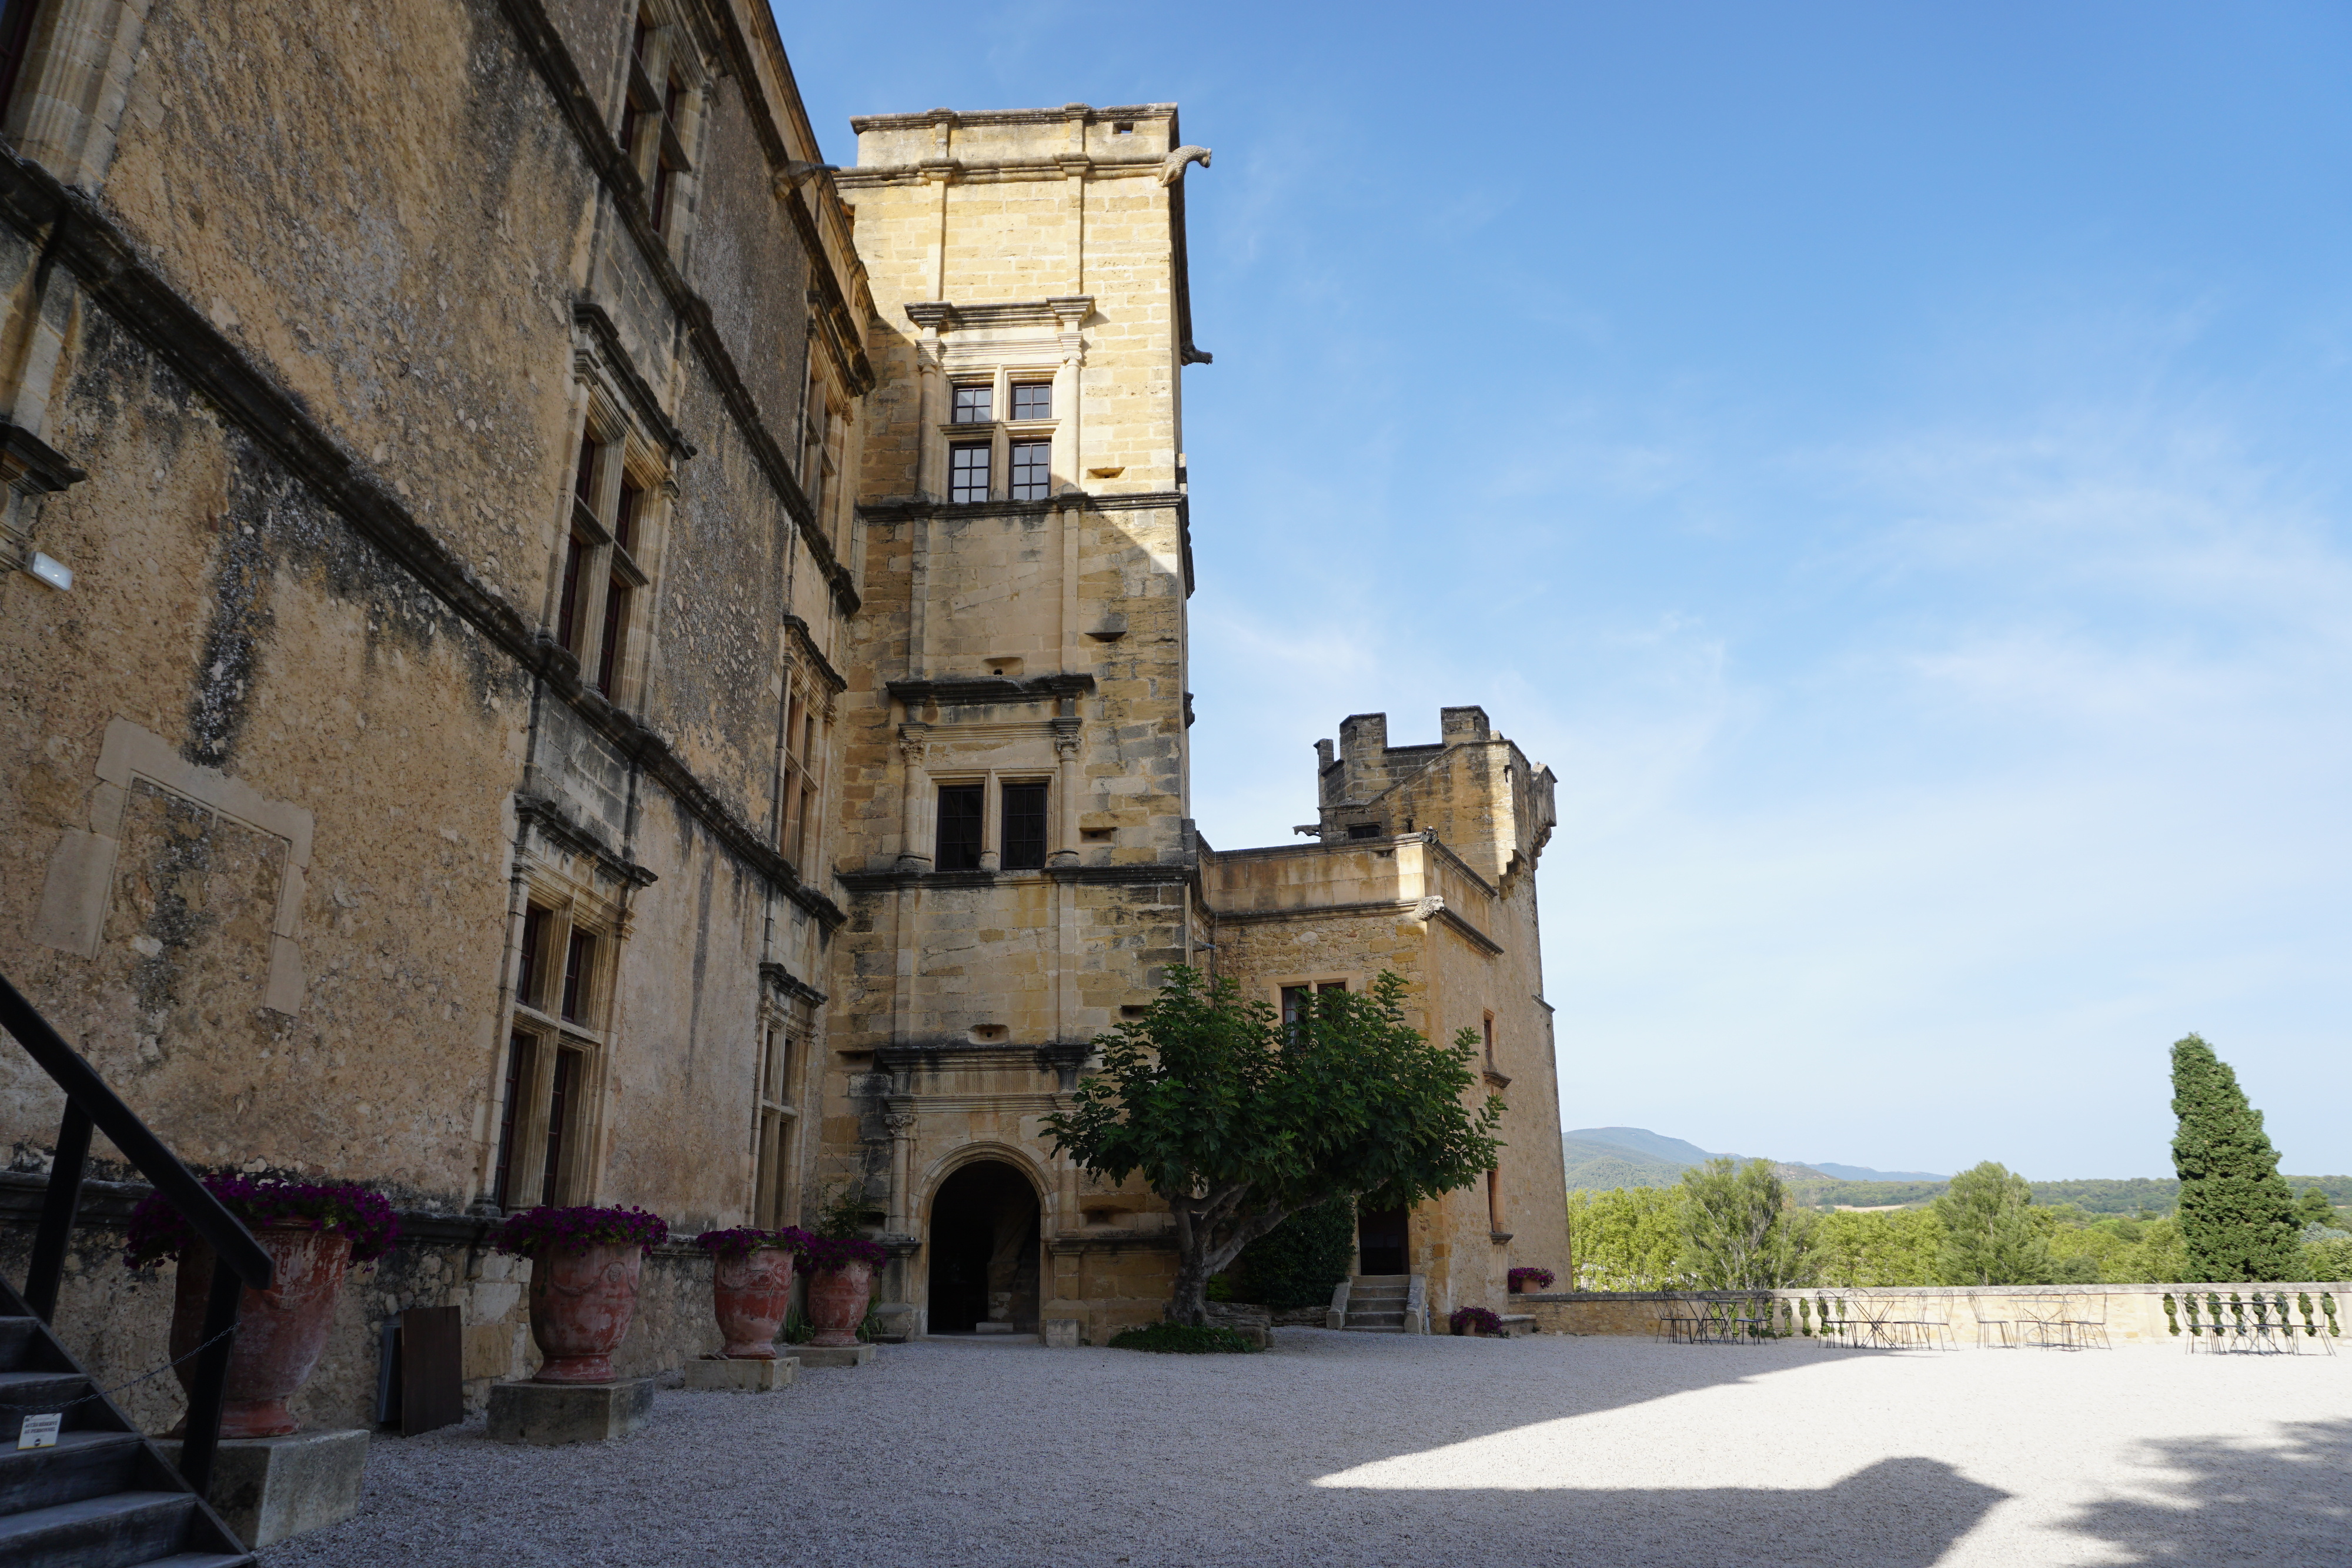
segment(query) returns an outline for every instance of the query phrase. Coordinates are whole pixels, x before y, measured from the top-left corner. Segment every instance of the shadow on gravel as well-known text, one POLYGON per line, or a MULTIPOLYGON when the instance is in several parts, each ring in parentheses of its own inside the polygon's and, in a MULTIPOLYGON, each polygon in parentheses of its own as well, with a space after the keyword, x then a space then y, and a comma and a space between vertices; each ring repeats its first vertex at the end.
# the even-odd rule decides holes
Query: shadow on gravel
POLYGON ((1929 1568, 2010 1494, 1966 1479, 1948 1464, 1917 1456, 1883 1459, 1822 1490, 1741 1488, 1384 1490, 1355 1495, 1415 1539, 1444 1539, 1445 1526, 1470 1503, 1486 1539, 1515 1554, 1533 1550, 1546 1562, 1612 1568, 1633 1563, 1667 1568, 1753 1568, 1753 1564, 1834 1564, 1841 1568, 1929 1568))
POLYGON ((2283 1424, 2280 1447, 2219 1438, 2150 1441, 2134 1457, 2152 1471, 2147 1490, 2159 1495, 2118 1497, 2087 1506, 2064 1526, 2126 1553, 2113 1561, 2131 1564, 2201 1564, 2237 1561, 2260 1562, 2276 1568, 2352 1564, 2352 1419, 2283 1424))

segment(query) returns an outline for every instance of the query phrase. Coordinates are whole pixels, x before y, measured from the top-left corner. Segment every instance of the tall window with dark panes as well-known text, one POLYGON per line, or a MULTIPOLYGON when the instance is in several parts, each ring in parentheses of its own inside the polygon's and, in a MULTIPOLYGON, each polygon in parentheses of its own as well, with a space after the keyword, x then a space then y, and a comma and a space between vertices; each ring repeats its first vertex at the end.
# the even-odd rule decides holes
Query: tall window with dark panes
POLYGON ((983 842, 984 786, 978 784, 942 785, 938 793, 938 819, 935 869, 942 871, 977 870, 981 866, 983 842))
POLYGON ((597 444, 591 430, 583 425, 576 466, 574 494, 557 617, 556 638, 559 644, 576 656, 582 654, 587 618, 583 599, 588 583, 586 568, 596 548, 595 535, 603 530, 596 514, 597 444))
POLYGON ((582 1053, 574 1049, 561 1049, 557 1051, 551 1092, 540 1204, 551 1206, 557 1204, 562 1195, 562 1158, 571 1122, 576 1118, 576 1103, 582 1072, 582 1053))
POLYGON ((955 503, 984 502, 990 498, 991 476, 991 447, 986 443, 959 443, 950 446, 950 500, 955 503))
POLYGON ((684 73, 678 69, 675 51, 686 47, 682 29, 657 30, 641 11, 635 20, 620 131, 621 145, 645 185, 648 215, 656 230, 669 234, 679 179, 691 170, 686 152, 684 119, 692 93, 684 73))
POLYGON ((1011 444, 1011 498, 1017 500, 1034 500, 1048 498, 1050 495, 1050 465, 1051 443, 1046 441, 1017 441, 1011 444))
POLYGON ((1004 870, 1036 870, 1045 867, 1047 852, 1047 785, 1043 782, 1014 782, 1003 785, 1001 821, 1001 864, 1004 870))
POLYGON ((1048 419, 1052 417, 1052 383, 1041 382, 1014 382, 1011 388, 1013 408, 1011 417, 1014 422, 1048 419))

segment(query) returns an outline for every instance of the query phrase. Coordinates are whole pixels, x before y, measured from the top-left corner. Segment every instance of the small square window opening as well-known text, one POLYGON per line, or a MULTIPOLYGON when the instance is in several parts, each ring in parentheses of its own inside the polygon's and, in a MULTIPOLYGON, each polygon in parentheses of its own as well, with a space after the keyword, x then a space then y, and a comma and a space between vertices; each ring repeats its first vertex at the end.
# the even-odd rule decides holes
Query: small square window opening
POLYGON ((1030 383, 1015 383, 1012 388, 1013 411, 1012 417, 1014 421, 1048 419, 1052 417, 1052 385, 1049 382, 1030 383))
POLYGON ((956 385, 952 390, 951 423, 961 424, 990 423, 992 419, 992 386, 987 384, 956 385))

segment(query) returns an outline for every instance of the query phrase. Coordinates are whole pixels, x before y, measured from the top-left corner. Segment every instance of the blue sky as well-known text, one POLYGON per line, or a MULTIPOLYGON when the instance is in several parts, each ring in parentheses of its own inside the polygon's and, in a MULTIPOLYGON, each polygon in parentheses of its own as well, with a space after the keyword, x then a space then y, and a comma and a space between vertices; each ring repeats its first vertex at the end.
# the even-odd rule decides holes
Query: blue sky
POLYGON ((1992 1157, 2040 1178, 2169 1175, 2167 1045, 2193 1028, 2236 1066, 2294 1173, 2352 1172, 2352 447, 2345 429, 2352 358, 2352 10, 2331 5, 1971 4, 1115 7, 902 4, 877 37, 868 11, 780 10, 781 28, 830 159, 853 161, 852 113, 1172 100, 1216 162, 1187 182, 1196 337, 1217 359, 1185 379, 1195 539, 1195 811, 1213 844, 1282 841, 1312 801, 1311 744, 1350 711, 1387 710, 1394 742, 1434 740, 1440 704, 1475 702, 1560 779, 1561 823, 1541 866, 1548 997, 1557 1005, 1565 1125, 1641 1124, 1717 1149, 1941 1171, 1992 1157))

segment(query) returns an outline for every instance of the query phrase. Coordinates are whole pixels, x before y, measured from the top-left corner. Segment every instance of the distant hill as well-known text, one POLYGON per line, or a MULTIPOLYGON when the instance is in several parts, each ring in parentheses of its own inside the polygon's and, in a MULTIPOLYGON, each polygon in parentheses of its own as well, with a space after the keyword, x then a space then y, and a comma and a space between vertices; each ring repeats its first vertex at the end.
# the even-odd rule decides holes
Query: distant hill
POLYGON ((1941 1182, 1948 1180, 1950 1173, 1931 1173, 1913 1171, 1886 1172, 1866 1167, 1827 1162, 1805 1162, 1813 1169, 1843 1181, 1870 1182, 1941 1182))
POLYGON ((1604 1190, 1623 1187, 1659 1187, 1675 1186, 1693 1162, 1648 1158, 1619 1145, 1570 1135, 1562 1140, 1567 1188, 1604 1190))
POLYGON ((1565 1133, 1563 1139, 1612 1146, 1653 1161, 1668 1163, 1679 1168, 1704 1163, 1715 1155, 1684 1140, 1662 1135, 1644 1129, 1616 1126, 1576 1129, 1565 1133))
MULTIPOLYGON (((1576 1130, 1564 1134, 1562 1144, 1567 1187, 1602 1190, 1622 1186, 1668 1187, 1678 1184, 1685 1171, 1717 1156, 1689 1143, 1638 1128, 1611 1127, 1576 1130)), ((1784 1180, 1818 1182, 1826 1179, 1817 1168, 1775 1162, 1775 1168, 1784 1180)), ((1748 1156, 1732 1155, 1744 1162, 1748 1156)))

